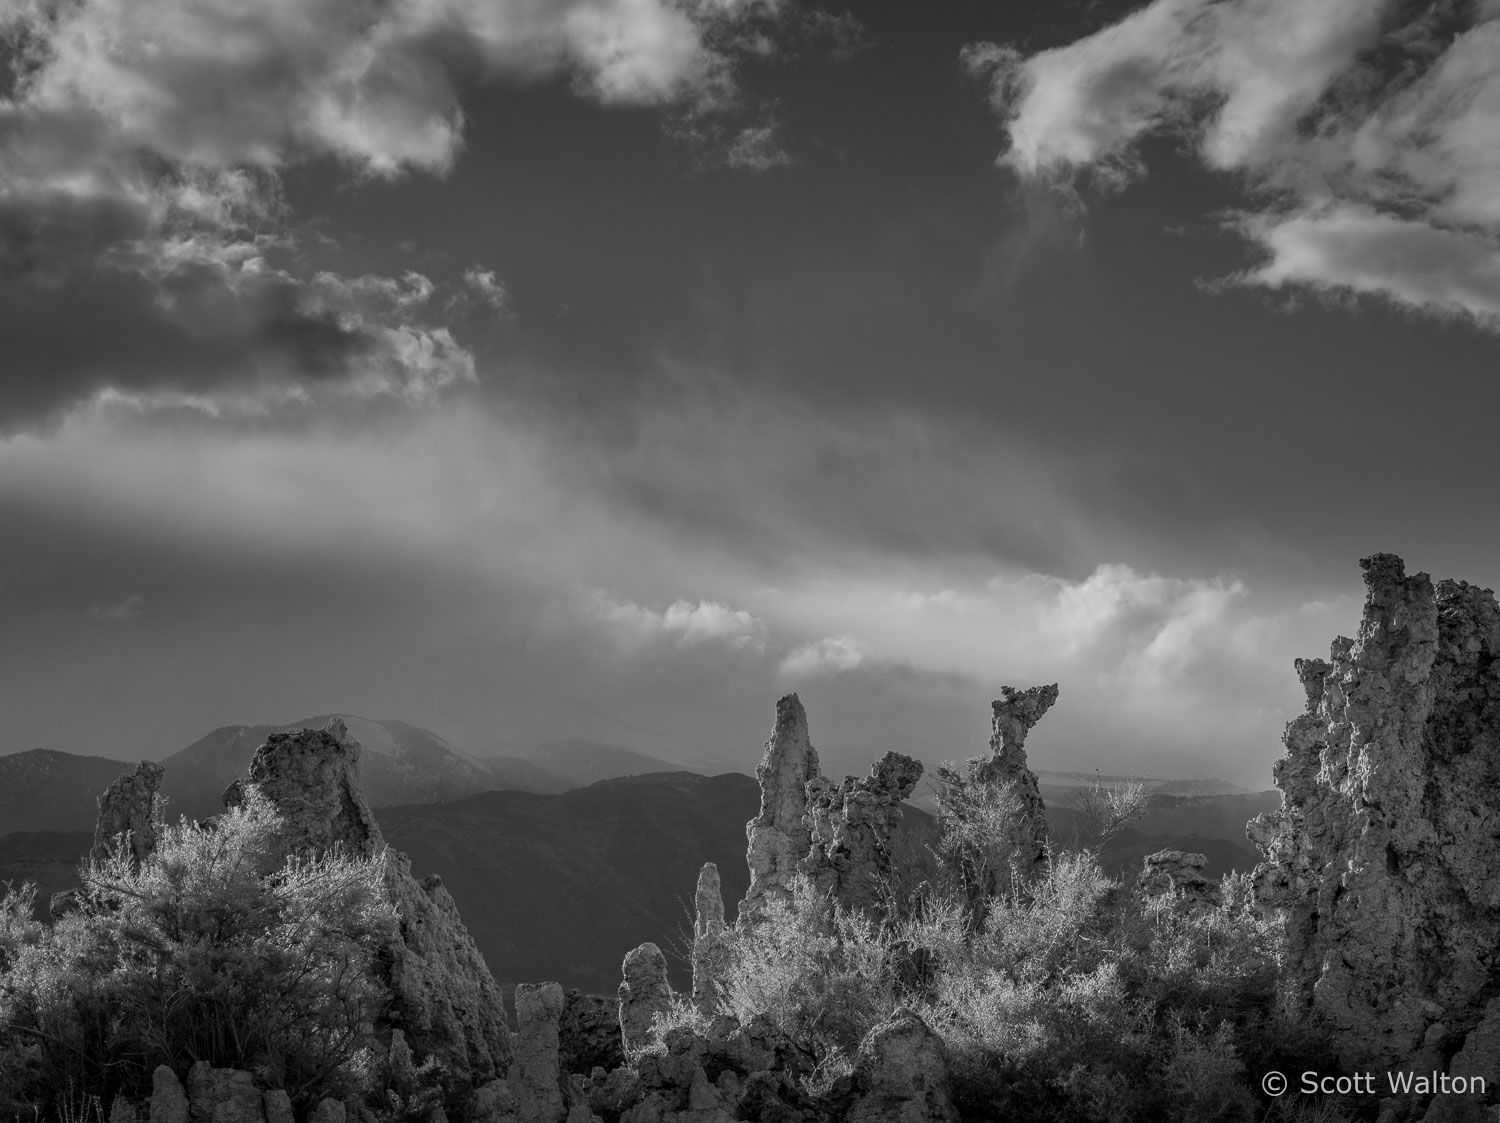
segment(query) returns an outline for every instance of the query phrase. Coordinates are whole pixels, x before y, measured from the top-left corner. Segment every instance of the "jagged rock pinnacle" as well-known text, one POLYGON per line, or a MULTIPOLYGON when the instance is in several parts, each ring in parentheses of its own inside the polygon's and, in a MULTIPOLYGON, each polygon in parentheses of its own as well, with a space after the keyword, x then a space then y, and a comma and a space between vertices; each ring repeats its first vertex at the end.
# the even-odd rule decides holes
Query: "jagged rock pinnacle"
POLYGON ((820 775, 818 756, 810 741, 806 712, 795 692, 778 699, 774 734, 766 744, 762 760, 755 770, 761 793, 760 813, 747 824, 747 860, 751 884, 737 913, 740 921, 759 908, 768 894, 786 893, 800 863, 810 848, 810 830, 807 821, 807 783, 820 775))
POLYGON ((911 794, 923 772, 923 763, 903 754, 888 752, 864 779, 849 777, 836 785, 829 779, 821 776, 807 782, 809 851, 798 867, 820 894, 833 894, 849 908, 875 913, 883 906, 885 883, 891 871, 890 838, 902 816, 901 803, 911 794))
POLYGON ((1288 917, 1288 974, 1302 1003, 1327 1017, 1344 1064, 1357 1067, 1393 1067, 1500 1078, 1500 1002, 1494 996, 1500 929, 1500 642, 1500 610, 1491 591, 1451 580, 1434 586, 1426 574, 1407 575, 1400 557, 1379 553, 1361 561, 1368 592, 1357 637, 1335 639, 1329 660, 1298 660, 1295 667, 1306 692, 1306 710, 1286 724, 1283 755, 1272 768, 1283 806, 1250 822, 1246 832, 1266 857, 1253 876, 1257 902, 1288 917))
POLYGON ((691 953, 693 976, 693 1000, 696 1007, 706 1015, 715 1011, 718 984, 723 972, 726 950, 724 909, 720 879, 716 865, 710 862, 704 864, 700 872, 695 894, 694 940, 691 953))
POLYGON ((134 771, 116 779, 98 799, 98 816, 90 858, 96 861, 105 858, 123 835, 128 837, 128 845, 133 865, 138 866, 156 847, 155 801, 165 771, 159 763, 142 760, 134 771))

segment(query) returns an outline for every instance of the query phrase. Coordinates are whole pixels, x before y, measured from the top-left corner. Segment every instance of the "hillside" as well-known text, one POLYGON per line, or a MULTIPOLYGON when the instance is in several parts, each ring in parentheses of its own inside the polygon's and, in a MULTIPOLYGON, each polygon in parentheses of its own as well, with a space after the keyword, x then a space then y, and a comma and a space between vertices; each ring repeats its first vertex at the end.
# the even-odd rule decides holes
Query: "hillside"
POLYGON ((683 771, 698 773, 697 769, 688 767, 683 764, 622 747, 584 740, 560 738, 541 738, 533 740, 508 740, 497 742, 479 756, 486 761, 515 760, 527 762, 553 776, 562 778, 568 787, 583 787, 601 780, 624 776, 683 771))
MULTIPOLYGON (((458 902, 466 925, 502 984, 551 979, 606 994, 616 986, 621 952, 650 939, 666 951, 677 984, 687 986, 687 972, 672 946, 688 928, 690 903, 698 869, 705 860, 718 863, 729 913, 747 888, 745 825, 759 807, 756 781, 736 773, 710 777, 675 770, 607 780, 560 794, 489 790, 452 801, 380 807, 378 819, 389 844, 410 854, 416 876, 439 873, 458 902)), ((1252 868, 1259 857, 1244 839, 1244 821, 1267 802, 1262 797, 1154 797, 1151 813, 1108 845, 1101 857, 1110 871, 1133 877, 1144 855, 1167 847, 1202 852, 1209 858, 1208 875, 1252 868)), ((49 894, 74 884, 74 870, 92 834, 35 832, 0 837, 0 879, 38 880, 42 912, 49 894)), ((1048 817, 1052 837, 1065 846, 1073 836, 1074 812, 1049 804, 1048 817)), ((909 804, 897 845, 933 829, 932 817, 909 804)), ((362 767, 381 756, 372 751, 362 758, 362 767)))
POLYGON ((116 778, 134 767, 134 763, 92 756, 82 756, 45 749, 33 749, 0 757, 0 835, 18 831, 87 831, 92 835, 97 815, 96 797, 116 778))

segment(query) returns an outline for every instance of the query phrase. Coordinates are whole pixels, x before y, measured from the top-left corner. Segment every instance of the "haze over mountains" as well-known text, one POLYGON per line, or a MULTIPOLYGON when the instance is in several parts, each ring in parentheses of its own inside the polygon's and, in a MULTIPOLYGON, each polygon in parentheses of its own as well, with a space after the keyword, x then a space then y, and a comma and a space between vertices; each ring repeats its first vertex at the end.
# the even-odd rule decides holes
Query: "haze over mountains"
MULTIPOLYGON (((465 922, 503 985, 543 978, 606 993, 617 983, 619 949, 652 940, 667 949, 687 925, 687 908, 698 869, 705 860, 718 864, 730 909, 746 889, 745 824, 757 811, 757 784, 749 774, 727 771, 709 776, 647 753, 587 740, 547 738, 501 742, 492 753, 467 754, 434 732, 405 722, 339 714, 362 747, 361 783, 391 846, 409 852, 416 875, 439 874, 462 905, 465 922)), ((37 749, 0 757, 0 881, 36 882, 40 916, 51 894, 76 884, 77 863, 91 843, 98 794, 135 763, 37 749)), ((1253 866, 1259 858, 1245 840, 1244 825, 1253 815, 1278 805, 1278 792, 1251 793, 1222 780, 1149 780, 1148 812, 1106 846, 1101 856, 1110 870, 1132 877, 1144 855, 1168 847, 1205 853, 1210 877, 1253 866)), ((245 774, 256 749, 271 732, 325 725, 331 714, 282 725, 223 726, 163 759, 167 815, 203 819, 222 810, 222 793, 230 781, 245 774)), ((1066 847, 1084 836, 1071 796, 1092 784, 1124 782, 1122 776, 1042 771, 1038 773, 1052 838, 1066 847)), ((913 794, 900 834, 920 846, 934 837, 930 778, 913 794)), ((842 772, 869 768, 846 753, 829 753, 842 772)))
MULTIPOLYGON (((546 738, 506 743, 503 751, 467 754, 434 732, 399 720, 377 720, 349 714, 325 714, 283 724, 221 726, 160 761, 166 770, 163 786, 169 817, 205 818, 221 810, 224 787, 246 771, 256 749, 271 732, 323 727, 332 716, 340 716, 365 749, 362 761, 362 785, 372 806, 438 802, 493 789, 555 794, 614 776, 680 770, 682 764, 623 748, 587 741, 546 738)), ((119 775, 130 770, 135 762, 35 749, 0 757, 0 833, 37 830, 92 831, 96 815, 95 798, 119 775)))

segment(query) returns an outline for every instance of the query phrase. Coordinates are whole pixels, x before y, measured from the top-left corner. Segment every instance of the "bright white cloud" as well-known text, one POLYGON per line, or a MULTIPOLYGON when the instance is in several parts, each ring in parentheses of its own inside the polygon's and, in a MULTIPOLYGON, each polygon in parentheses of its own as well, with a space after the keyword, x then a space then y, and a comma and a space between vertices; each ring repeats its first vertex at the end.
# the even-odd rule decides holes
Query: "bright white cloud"
POLYGON ((1438 314, 1465 315, 1492 328, 1500 328, 1500 234, 1445 229, 1427 222, 1407 220, 1360 205, 1343 205, 1279 216, 1256 216, 1246 220, 1245 231, 1268 251, 1268 259, 1236 280, 1274 289, 1317 286, 1384 299, 1408 309, 1438 314))
POLYGON ((779 673, 788 678, 811 678, 841 674, 857 669, 866 663, 865 646, 849 634, 822 638, 793 648, 779 663, 779 673))
POLYGON ((1448 5, 1409 11, 1389 0, 1156 0, 1117 23, 1070 44, 1024 58, 1011 48, 974 44, 962 56, 967 68, 990 76, 992 100, 1005 119, 1011 147, 1001 160, 1026 176, 1058 179, 1087 168, 1108 185, 1141 175, 1140 141, 1165 132, 1189 136, 1207 167, 1239 173, 1264 204, 1237 225, 1264 260, 1236 279, 1247 284, 1381 298, 1423 313, 1470 318, 1481 326, 1500 329, 1496 314, 1500 235, 1500 19, 1486 8, 1470 12, 1470 25, 1454 37, 1443 22, 1457 15, 1448 5))
POLYGON ((579 598, 579 607, 585 616, 605 624, 624 642, 631 645, 666 640, 678 647, 691 647, 710 642, 720 642, 731 648, 758 651, 764 648, 766 641, 766 626, 748 611, 735 609, 721 602, 676 600, 660 611, 629 600, 614 598, 597 589, 579 598))

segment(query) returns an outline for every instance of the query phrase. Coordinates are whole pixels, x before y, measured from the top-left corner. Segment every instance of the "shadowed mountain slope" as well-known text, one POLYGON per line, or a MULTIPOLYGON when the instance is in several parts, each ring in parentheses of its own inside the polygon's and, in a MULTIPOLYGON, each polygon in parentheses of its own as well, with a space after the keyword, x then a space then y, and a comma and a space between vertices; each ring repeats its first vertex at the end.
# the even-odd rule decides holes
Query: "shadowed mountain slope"
POLYGON ((89 831, 91 836, 98 815, 96 799, 114 780, 134 767, 134 763, 42 749, 34 749, 0 757, 0 835, 18 831, 89 831))
POLYGON ((702 774, 697 768, 618 746, 583 740, 559 738, 544 738, 536 740, 507 740, 491 746, 480 758, 486 760, 519 760, 528 762, 565 781, 567 787, 583 787, 605 779, 627 776, 680 771, 702 774))
MULTIPOLYGON (((597 993, 614 993, 623 953, 645 941, 656 942, 667 954, 674 985, 686 989, 691 975, 679 951, 691 930, 691 903, 699 869, 707 860, 717 863, 728 913, 748 889, 745 824, 759 809, 757 782, 739 773, 711 777, 677 772, 609 780, 555 797, 496 791, 440 805, 385 808, 378 815, 388 843, 409 853, 415 876, 438 872, 462 907, 465 923, 502 986, 549 979, 597 993)), ((920 830, 932 820, 924 813, 908 807, 902 830, 920 830)))

